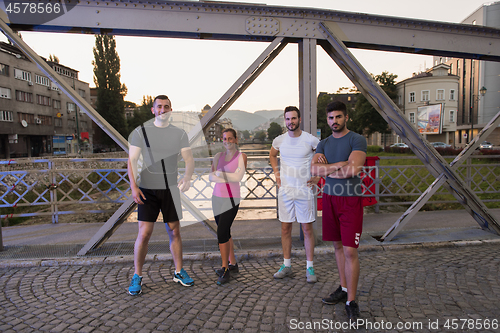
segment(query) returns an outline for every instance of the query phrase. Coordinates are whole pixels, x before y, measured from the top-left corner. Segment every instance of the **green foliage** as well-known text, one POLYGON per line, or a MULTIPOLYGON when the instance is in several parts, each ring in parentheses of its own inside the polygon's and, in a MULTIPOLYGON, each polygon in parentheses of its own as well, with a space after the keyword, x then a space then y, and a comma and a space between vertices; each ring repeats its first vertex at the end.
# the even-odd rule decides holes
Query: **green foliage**
POLYGON ((245 140, 249 139, 250 137, 250 132, 247 130, 243 130, 245 131, 241 131, 242 134, 245 140))
POLYGON ((330 94, 325 94, 318 97, 317 106, 317 128, 321 130, 321 139, 323 139, 331 135, 331 128, 328 126, 326 118, 326 106, 333 100, 333 96, 330 94))
POLYGON ((267 135, 268 139, 272 141, 275 138, 283 133, 283 127, 281 127, 278 123, 274 122, 271 122, 270 126, 267 131, 267 135))
MULTIPOLYGON (((368 136, 376 132, 383 133, 390 133, 391 130, 387 123, 379 113, 363 95, 360 95, 357 101, 354 113, 351 113, 351 120, 348 126, 349 129, 363 135, 368 136)), ((374 77, 375 81, 379 83, 381 87, 391 99, 395 101, 397 97, 397 91, 395 81, 397 75, 388 73, 386 71, 381 74, 374 77)))
POLYGON ((254 138, 255 140, 264 141, 265 141, 266 137, 267 136, 266 131, 262 130, 255 133, 254 138))
MULTIPOLYGON (((96 110, 106 121, 122 135, 126 136, 128 132, 124 111, 124 97, 127 91, 126 86, 121 84, 120 79, 120 60, 116 50, 116 42, 114 36, 106 35, 95 35, 94 59, 92 63, 94 67, 94 80, 97 90, 97 103, 96 110)), ((108 144, 112 144, 112 140, 106 136, 103 136, 107 138, 108 144)))
POLYGON ((382 152, 383 150, 383 148, 379 146, 373 145, 371 146, 367 146, 367 153, 375 153, 382 152))
POLYGON ((153 98, 150 96, 143 96, 142 104, 139 108, 134 114, 134 117, 128 119, 127 121, 129 132, 127 136, 136 128, 150 119, 154 118, 154 115, 151 110, 153 106, 153 98))

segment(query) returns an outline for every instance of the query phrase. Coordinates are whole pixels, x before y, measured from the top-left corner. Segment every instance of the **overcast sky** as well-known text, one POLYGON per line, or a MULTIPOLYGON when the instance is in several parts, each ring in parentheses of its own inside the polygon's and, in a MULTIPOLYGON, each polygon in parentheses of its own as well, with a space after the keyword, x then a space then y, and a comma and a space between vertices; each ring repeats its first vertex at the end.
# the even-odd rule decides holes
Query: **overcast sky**
MULTIPOLYGON (((127 100, 140 104, 144 95, 166 94, 171 98, 174 110, 199 111, 207 104, 213 106, 217 101, 269 44, 258 42, 239 42, 117 36, 117 50, 121 60, 121 80, 128 88, 127 100)), ((480 0, 377 0, 338 1, 334 0, 279 0, 259 1, 246 0, 241 2, 328 9, 458 23, 462 21, 485 2, 480 0)), ((289 44, 272 63, 229 109, 249 111, 281 109, 288 105, 298 105, 298 50, 296 44, 289 44)), ((93 49, 95 38, 91 35, 21 32, 25 42, 41 56, 48 58, 50 53, 56 55, 62 64, 79 71, 79 79, 89 83, 93 88, 93 49)), ((369 73, 379 74, 385 70, 398 75, 398 81, 410 77, 412 73, 424 70, 432 65, 433 57, 350 49, 369 73)), ((336 92, 340 86, 354 86, 320 47, 318 48, 318 92, 336 92)), ((0 40, 7 41, 3 34, 0 40)))

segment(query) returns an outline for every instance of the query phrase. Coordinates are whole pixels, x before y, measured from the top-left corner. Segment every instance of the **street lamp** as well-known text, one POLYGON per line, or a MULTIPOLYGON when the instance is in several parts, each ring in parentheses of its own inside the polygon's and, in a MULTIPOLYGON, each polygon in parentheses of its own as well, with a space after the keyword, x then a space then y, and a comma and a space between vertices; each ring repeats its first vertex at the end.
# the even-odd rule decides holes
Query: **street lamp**
POLYGON ((474 94, 473 97, 470 109, 470 113, 471 131, 469 138, 469 143, 472 139, 473 135, 473 111, 475 103, 477 105, 478 105, 478 101, 484 96, 487 91, 487 88, 483 86, 479 90, 480 95, 478 95, 474 94))

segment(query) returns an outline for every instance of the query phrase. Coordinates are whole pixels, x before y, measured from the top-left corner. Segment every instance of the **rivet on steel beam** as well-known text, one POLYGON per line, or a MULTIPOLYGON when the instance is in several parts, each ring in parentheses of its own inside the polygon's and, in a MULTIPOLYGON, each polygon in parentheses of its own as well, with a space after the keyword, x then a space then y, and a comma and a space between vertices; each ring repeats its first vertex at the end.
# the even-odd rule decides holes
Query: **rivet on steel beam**
POLYGON ((199 16, 196 16, 196 19, 199 19, 199 16))
POLYGON ((101 12, 98 10, 96 10, 97 15, 99 13, 101 12))
POLYGON ((101 24, 98 22, 95 24, 98 26, 101 24))
POLYGON ((197 28, 196 31, 199 31, 201 29, 197 28))

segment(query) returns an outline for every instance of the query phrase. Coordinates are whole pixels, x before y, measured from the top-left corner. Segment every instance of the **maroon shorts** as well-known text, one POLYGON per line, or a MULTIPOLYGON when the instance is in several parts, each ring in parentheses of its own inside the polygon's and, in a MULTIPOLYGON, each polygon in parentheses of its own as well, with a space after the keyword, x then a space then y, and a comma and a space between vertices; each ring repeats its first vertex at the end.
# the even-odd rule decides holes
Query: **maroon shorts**
POLYGON ((323 204, 322 223, 323 241, 342 241, 343 246, 358 248, 362 231, 363 217, 362 197, 358 196, 333 196, 324 193, 322 198, 323 204))

